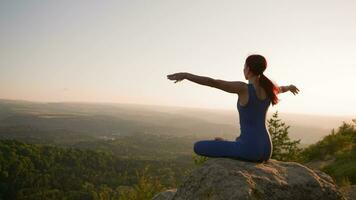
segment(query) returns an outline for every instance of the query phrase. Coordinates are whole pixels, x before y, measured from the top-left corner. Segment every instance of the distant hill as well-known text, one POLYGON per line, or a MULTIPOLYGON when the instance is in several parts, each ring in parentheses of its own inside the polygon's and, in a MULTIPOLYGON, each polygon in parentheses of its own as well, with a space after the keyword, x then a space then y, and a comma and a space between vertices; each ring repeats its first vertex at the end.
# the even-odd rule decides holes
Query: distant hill
MULTIPOLYGON (((203 139, 210 139, 216 136, 222 136, 231 140, 236 138, 239 134, 239 120, 237 110, 228 111, 224 110, 173 107, 165 106, 157 106, 126 104, 79 103, 43 103, 24 101, 4 100, 0 100, 0 128, 9 127, 28 126, 40 130, 56 132, 61 130, 73 134, 89 135, 96 137, 122 135, 128 135, 138 133, 146 133, 160 135, 191 136, 203 139)), ((330 133, 331 129, 337 126, 343 121, 350 121, 352 118, 343 117, 308 115, 280 113, 280 117, 290 126, 290 137, 293 139, 301 139, 301 143, 305 145, 313 143, 319 140, 324 136, 330 133)), ((268 118, 272 114, 268 113, 268 118)))

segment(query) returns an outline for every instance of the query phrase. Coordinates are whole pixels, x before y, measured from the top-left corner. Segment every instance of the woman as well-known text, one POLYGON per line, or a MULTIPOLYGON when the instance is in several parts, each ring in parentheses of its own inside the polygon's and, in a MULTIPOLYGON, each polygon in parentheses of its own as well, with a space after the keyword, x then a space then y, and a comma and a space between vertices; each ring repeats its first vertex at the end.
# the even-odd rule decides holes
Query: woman
POLYGON ((205 140, 199 141, 194 144, 194 152, 199 155, 210 157, 226 157, 255 162, 261 162, 266 161, 271 158, 273 148, 270 136, 265 124, 266 118, 266 114, 270 104, 274 105, 278 103, 277 94, 291 91, 295 96, 300 90, 293 85, 279 87, 269 80, 263 73, 267 66, 267 61, 262 55, 249 55, 246 60, 243 71, 245 78, 248 82, 235 81, 231 82, 207 77, 199 76, 188 73, 177 73, 166 76, 169 80, 175 80, 175 83, 186 79, 199 84, 216 88, 230 93, 234 93, 238 95, 237 108, 239 112, 240 130, 240 136, 233 141, 227 141, 221 138, 217 137, 213 140, 205 140))

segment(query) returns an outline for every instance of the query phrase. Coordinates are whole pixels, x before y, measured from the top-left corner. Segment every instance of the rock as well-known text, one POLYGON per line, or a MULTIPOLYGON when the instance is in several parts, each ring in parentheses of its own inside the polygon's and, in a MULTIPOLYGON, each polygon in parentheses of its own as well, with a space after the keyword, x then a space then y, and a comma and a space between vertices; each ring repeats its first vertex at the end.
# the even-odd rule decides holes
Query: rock
POLYGON ((344 200, 345 198, 330 176, 319 170, 314 170, 295 162, 284 162, 271 159, 267 162, 261 163, 246 162, 228 158, 210 158, 201 166, 196 169, 188 176, 177 190, 174 195, 164 198, 160 198, 160 200, 225 200, 255 200, 259 199, 264 200, 280 200, 284 199, 305 200, 344 200))

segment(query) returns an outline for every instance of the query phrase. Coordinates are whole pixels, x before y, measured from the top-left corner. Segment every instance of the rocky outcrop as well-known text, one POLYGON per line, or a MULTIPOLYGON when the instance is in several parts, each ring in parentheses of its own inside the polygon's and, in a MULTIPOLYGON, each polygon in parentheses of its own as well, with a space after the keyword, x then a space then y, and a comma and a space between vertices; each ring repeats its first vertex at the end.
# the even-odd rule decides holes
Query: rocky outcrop
POLYGON ((266 200, 283 200, 287 199, 302 200, 328 200, 345 199, 330 176, 318 170, 313 170, 296 162, 284 162, 271 159, 264 163, 258 163, 246 162, 228 158, 210 158, 201 166, 194 170, 184 181, 176 191, 172 190, 168 191, 169 195, 167 195, 167 191, 156 195, 152 200, 248 200, 253 200, 257 199, 266 200))

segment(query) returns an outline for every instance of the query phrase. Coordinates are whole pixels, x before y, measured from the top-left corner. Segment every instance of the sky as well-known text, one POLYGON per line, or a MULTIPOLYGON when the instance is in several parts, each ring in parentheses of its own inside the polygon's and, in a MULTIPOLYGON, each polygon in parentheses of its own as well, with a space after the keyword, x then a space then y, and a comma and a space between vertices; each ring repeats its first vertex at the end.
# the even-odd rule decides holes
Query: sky
POLYGON ((175 84, 165 76, 177 72, 188 72, 192 74, 231 81, 245 81, 243 74, 244 61, 248 55, 257 53, 265 56, 268 62, 268 66, 264 74, 279 85, 295 84, 301 91, 296 97, 291 93, 284 93, 279 96, 280 103, 270 108, 270 111, 327 115, 347 115, 356 116, 356 0, 274 0, 264 1, 248 0, 244 1, 206 0, 150 0, 104 1, 80 0, 72 1, 0 0, 0 98, 50 102, 70 101, 95 102, 111 102, 145 104, 224 109, 236 109, 237 95, 184 80, 175 84))

